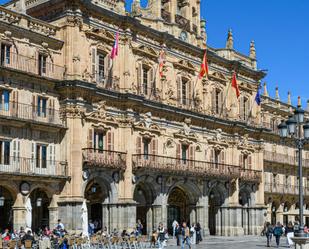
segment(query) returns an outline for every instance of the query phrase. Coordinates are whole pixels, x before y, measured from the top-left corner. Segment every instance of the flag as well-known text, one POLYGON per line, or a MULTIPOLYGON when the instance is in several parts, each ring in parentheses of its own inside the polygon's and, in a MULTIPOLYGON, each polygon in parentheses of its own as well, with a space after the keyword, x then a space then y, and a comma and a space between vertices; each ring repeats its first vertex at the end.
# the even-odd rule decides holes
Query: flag
POLYGON ((117 31, 115 38, 114 45, 113 45, 110 57, 112 60, 117 56, 118 56, 118 52, 119 40, 119 32, 117 31))
POLYGON ((207 49, 205 49, 205 51, 203 59, 201 66, 201 67, 199 75, 199 79, 203 78, 203 77, 205 74, 208 75, 208 69, 207 54, 207 49))
POLYGON ((165 59, 165 51, 163 50, 161 50, 159 58, 158 62, 159 60, 159 74, 161 78, 163 75, 163 71, 165 59))
POLYGON ((258 89, 255 97, 255 101, 259 107, 261 104, 261 99, 260 90, 258 89))
POLYGON ((235 90, 237 98, 239 98, 240 94, 240 93, 236 77, 236 73, 234 71, 232 79, 232 84, 231 84, 232 86, 235 90))

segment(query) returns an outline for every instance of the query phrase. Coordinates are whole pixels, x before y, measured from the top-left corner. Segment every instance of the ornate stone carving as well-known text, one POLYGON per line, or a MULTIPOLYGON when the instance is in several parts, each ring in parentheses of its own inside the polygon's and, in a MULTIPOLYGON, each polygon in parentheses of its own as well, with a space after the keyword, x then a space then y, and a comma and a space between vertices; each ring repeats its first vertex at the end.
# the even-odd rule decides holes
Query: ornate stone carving
POLYGON ((146 132, 158 134, 161 134, 162 130, 161 129, 158 125, 153 122, 152 118, 152 114, 149 112, 141 116, 141 119, 137 122, 134 123, 133 126, 135 129, 140 130, 146 132))
POLYGON ((78 105, 67 105, 65 106, 60 108, 60 116, 63 118, 61 119, 70 118, 83 118, 85 114, 85 108, 78 105))

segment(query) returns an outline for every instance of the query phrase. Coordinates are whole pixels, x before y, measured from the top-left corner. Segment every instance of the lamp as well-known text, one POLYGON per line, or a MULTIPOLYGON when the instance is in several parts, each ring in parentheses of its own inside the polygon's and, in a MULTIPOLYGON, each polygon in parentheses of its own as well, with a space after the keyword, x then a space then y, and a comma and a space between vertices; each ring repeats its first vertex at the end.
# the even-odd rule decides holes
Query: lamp
POLYGON ((286 207, 284 207, 284 212, 287 212, 288 210, 288 208, 286 207))
POLYGON ((91 192, 94 193, 96 193, 97 189, 96 185, 94 183, 91 188, 91 192))
POLYGON ((39 197, 39 199, 38 197, 36 203, 37 207, 41 207, 42 205, 42 198, 39 197))
POLYGON ((276 208, 274 207, 272 207, 272 212, 275 212, 276 210, 276 208))
POLYGON ((285 138, 283 137, 287 137, 287 126, 285 122, 283 120, 278 126, 279 131, 280 135, 280 137, 285 138))
POLYGON ((296 122, 301 123, 304 121, 304 115, 305 111, 299 107, 295 110, 294 115, 295 113, 296 122))
POLYGON ((309 139, 309 122, 307 122, 303 127, 304 131, 304 135, 305 139, 309 139))
POLYGON ((287 124, 288 131, 290 135, 294 135, 296 131, 296 127, 297 123, 293 117, 290 117, 286 122, 286 126, 287 124))
POLYGON ((0 207, 3 207, 4 206, 5 198, 6 197, 2 196, 0 198, 0 207))

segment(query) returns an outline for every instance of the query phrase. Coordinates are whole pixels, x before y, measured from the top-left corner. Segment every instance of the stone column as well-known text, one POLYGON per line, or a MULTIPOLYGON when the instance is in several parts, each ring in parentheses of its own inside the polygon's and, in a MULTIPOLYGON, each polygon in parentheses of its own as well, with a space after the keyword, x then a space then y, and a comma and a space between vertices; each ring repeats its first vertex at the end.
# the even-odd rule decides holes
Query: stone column
POLYGON ((203 236, 205 236, 209 235, 208 217, 208 196, 205 196, 201 197, 196 207, 196 212, 197 222, 199 222, 201 226, 203 236))
POLYGON ((49 225, 50 229, 56 227, 58 218, 58 200, 59 196, 57 195, 53 195, 50 205, 48 208, 49 210, 49 225))
POLYGON ((16 200, 12 208, 13 210, 13 223, 14 229, 19 230, 21 226, 25 228, 26 226, 26 210, 24 202, 24 198, 21 193, 18 193, 17 196, 16 200))
POLYGON ((197 221, 196 216, 196 205, 192 205, 191 207, 190 205, 190 224, 191 226, 194 222, 196 224, 197 221))
MULTIPOLYGON (((106 228, 107 226, 109 233, 111 229, 110 226, 110 221, 109 208, 109 204, 103 203, 102 206, 102 228, 103 230, 106 225, 106 228)), ((117 229, 119 228, 117 227, 116 227, 117 229)))
POLYGON ((167 200, 167 196, 161 193, 156 199, 153 206, 153 213, 154 221, 154 225, 156 228, 161 221, 165 227, 167 227, 167 207, 168 209, 167 200))
POLYGON ((147 223, 148 224, 144 224, 147 226, 147 234, 151 234, 154 228, 153 219, 153 212, 152 207, 149 207, 147 213, 146 217, 147 223))

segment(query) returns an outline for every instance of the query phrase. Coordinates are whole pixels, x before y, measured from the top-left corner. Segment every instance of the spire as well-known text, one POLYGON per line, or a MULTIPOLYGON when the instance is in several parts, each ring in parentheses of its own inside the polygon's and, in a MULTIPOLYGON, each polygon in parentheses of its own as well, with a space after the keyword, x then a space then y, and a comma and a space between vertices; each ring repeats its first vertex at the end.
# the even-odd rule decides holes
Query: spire
POLYGON ((250 53, 249 57, 252 59, 256 59, 256 55, 255 42, 252 40, 250 43, 250 53))
POLYGON ((20 0, 20 7, 21 13, 26 14, 26 5, 25 0, 20 0))
POLYGON ((299 95, 298 98, 297 107, 301 107, 301 97, 299 95))
POLYGON ((279 89, 280 88, 276 87, 275 99, 279 101, 280 101, 279 90, 279 89))
POLYGON ((233 30, 229 29, 228 34, 227 40, 226 43, 226 49, 231 49, 232 51, 233 47, 233 43, 234 43, 232 31, 233 30))
POLYGON ((288 91, 288 95, 287 102, 288 105, 291 105, 291 93, 292 92, 288 91))
POLYGON ((267 88, 267 84, 268 83, 264 82, 264 90, 263 95, 267 97, 269 96, 268 93, 267 88))

